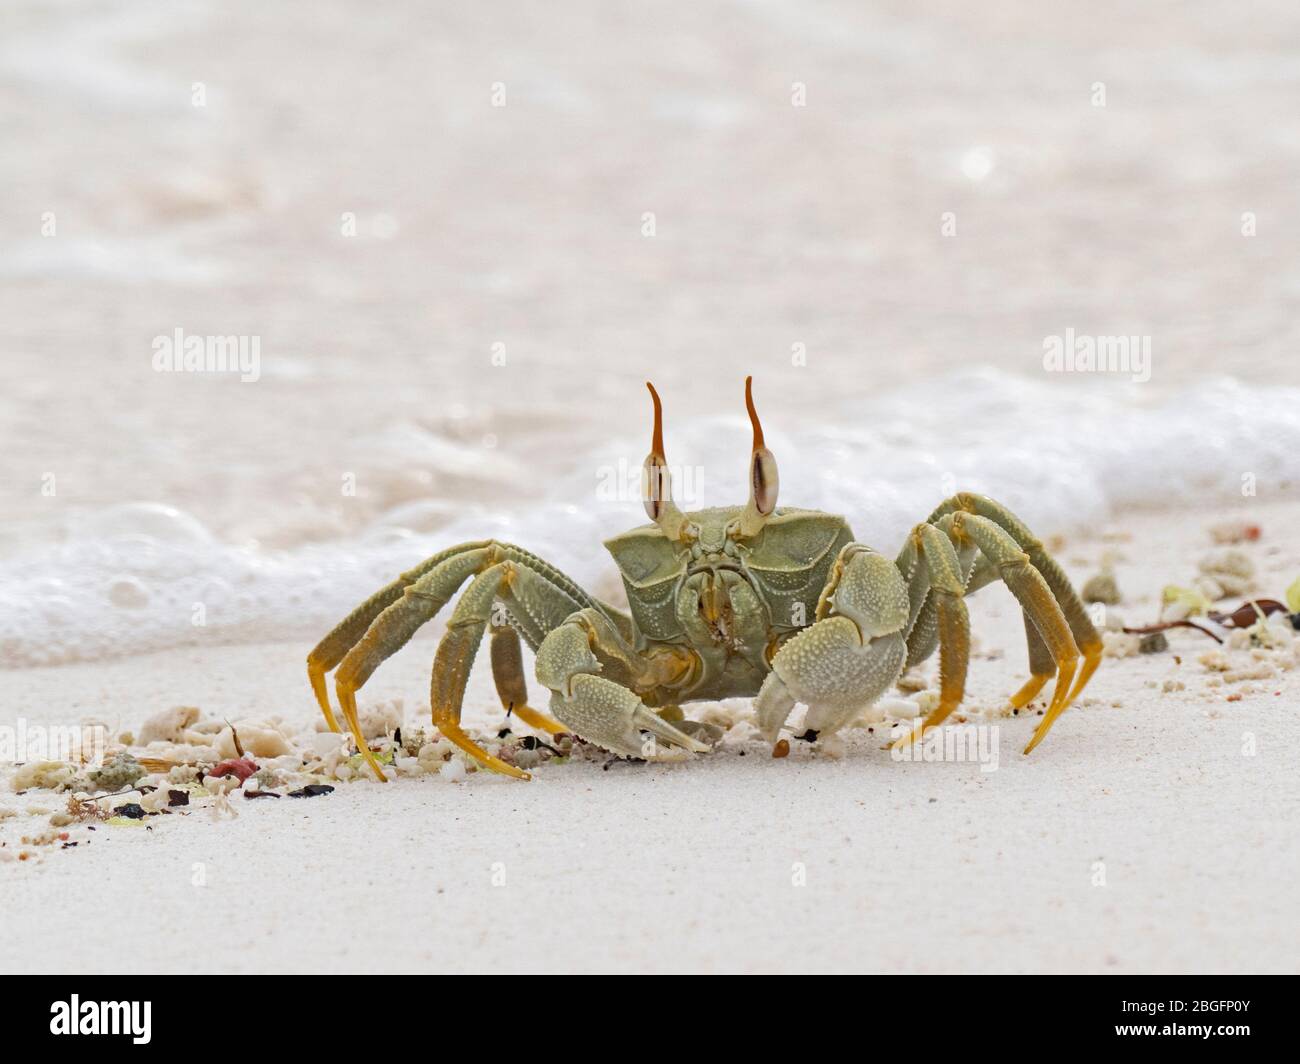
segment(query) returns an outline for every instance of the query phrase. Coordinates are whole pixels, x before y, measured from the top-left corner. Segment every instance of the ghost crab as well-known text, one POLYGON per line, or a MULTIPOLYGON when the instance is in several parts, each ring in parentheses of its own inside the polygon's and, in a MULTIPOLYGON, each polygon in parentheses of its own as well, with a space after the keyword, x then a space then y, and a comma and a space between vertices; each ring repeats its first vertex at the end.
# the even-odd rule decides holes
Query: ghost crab
POLYGON ((620 755, 654 758, 655 740, 696 753, 709 749, 675 725, 683 702, 754 696, 759 730, 773 743, 797 702, 806 705, 805 726, 820 735, 832 734, 888 690, 906 669, 940 651, 939 705, 900 743, 911 742, 949 717, 963 697, 971 641, 965 596, 1000 578, 1022 605, 1031 677, 1009 700, 1020 709, 1056 676, 1050 705, 1024 751, 1028 755, 1082 690, 1101 660, 1101 640, 1066 575, 1022 522, 986 496, 957 493, 912 529, 895 561, 856 541, 843 517, 817 511, 776 507, 778 480, 775 456, 767 449, 747 378, 746 404, 753 429, 748 504, 684 513, 673 504, 663 443, 661 401, 651 384, 654 422, 651 450, 644 464, 645 507, 651 522, 605 542, 622 576, 630 605, 627 613, 596 600, 549 563, 519 547, 489 539, 451 547, 401 575, 354 610, 310 652, 307 661, 310 683, 330 729, 338 731, 325 679, 334 666, 337 697, 352 735, 379 780, 386 778, 360 732, 355 695, 381 662, 401 648, 468 580, 436 652, 431 681, 432 719, 443 736, 492 770, 527 780, 528 774, 481 749, 460 727, 461 706, 475 653, 490 626, 491 669, 503 705, 531 727, 555 733, 565 730, 620 755), (536 652, 535 677, 550 693, 551 718, 528 705, 520 638, 536 652))

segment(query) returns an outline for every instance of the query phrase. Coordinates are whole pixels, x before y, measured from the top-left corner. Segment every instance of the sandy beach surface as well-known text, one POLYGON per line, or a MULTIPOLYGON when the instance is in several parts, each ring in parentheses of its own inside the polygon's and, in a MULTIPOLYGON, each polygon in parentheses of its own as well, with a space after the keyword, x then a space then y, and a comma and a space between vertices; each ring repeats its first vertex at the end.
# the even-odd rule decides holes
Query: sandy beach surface
MULTIPOLYGON (((1107 660, 1085 696, 1030 758, 1018 753, 1034 721, 1001 718, 997 771, 969 763, 895 763, 873 733, 852 731, 839 758, 797 741, 783 762, 758 741, 672 765, 572 761, 541 766, 527 785, 476 772, 458 784, 432 776, 380 785, 362 780, 313 800, 232 801, 240 816, 216 821, 206 810, 150 819, 150 827, 73 826, 76 849, 44 847, 28 861, 0 864, 7 921, 3 966, 10 971, 801 971, 1294 971, 1300 928, 1288 915, 1300 866, 1297 826, 1300 669, 1233 683, 1201 661, 1212 640, 1182 630, 1163 653, 1107 660)), ((128 727, 181 699, 220 719, 280 714, 309 731, 317 719, 301 666, 307 643, 179 649, 124 661, 5 672, 6 695, 33 721, 95 716, 128 727)), ((1131 624, 1154 620, 1161 584, 1187 582, 1211 546, 1204 520, 1179 513, 1130 514, 1065 543, 1060 556, 1079 579, 1109 554, 1126 601, 1112 608, 1131 624)), ((1019 614, 1006 590, 992 587, 971 600, 977 644, 967 702, 974 711, 992 708, 1024 678, 1019 614)), ((1249 500, 1235 514, 1262 527, 1261 540, 1242 547, 1257 565, 1259 594, 1277 595, 1300 571, 1300 553, 1288 537, 1300 505, 1249 500)), ((403 697, 409 726, 424 712, 434 627, 379 670, 362 701, 403 697)), ((21 814, 0 824, 10 854, 44 821, 26 808, 59 806, 46 791, 0 797, 21 814)), ((466 702, 466 719, 484 729, 502 719, 481 666, 466 702)), ((1228 663, 1242 669, 1256 662, 1249 649, 1231 650, 1228 663)))

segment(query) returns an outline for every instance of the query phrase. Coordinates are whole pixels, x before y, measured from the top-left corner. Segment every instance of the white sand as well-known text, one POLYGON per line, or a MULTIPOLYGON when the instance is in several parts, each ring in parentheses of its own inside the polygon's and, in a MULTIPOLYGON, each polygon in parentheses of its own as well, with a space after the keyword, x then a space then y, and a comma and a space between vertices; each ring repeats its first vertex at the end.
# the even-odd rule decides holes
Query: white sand
MULTIPOLYGON (((1293 971, 1300 946, 1293 887, 1300 875, 1297 821, 1300 674, 1285 672, 1277 681, 1212 687, 1197 657, 1214 644, 1192 633, 1173 633, 1171 654, 1106 662, 1081 705, 1068 712, 1033 757, 1019 756, 1031 720, 1003 721, 999 771, 983 775, 974 764, 894 764, 873 738, 858 733, 838 761, 796 743, 789 759, 774 762, 759 745, 674 766, 571 763, 541 766, 530 785, 479 774, 458 785, 435 778, 346 785, 317 800, 238 801, 239 819, 216 822, 206 812, 152 819, 151 828, 73 827, 79 847, 0 865, 5 970, 320 971, 608 970, 1156 971, 1293 971), (1242 756, 1246 732, 1255 734, 1258 754, 1242 756), (1180 678, 1186 690, 1161 693, 1166 678, 1180 678), (792 884, 795 864, 806 867, 806 887, 792 884), (1106 885, 1093 885, 1102 861, 1106 885)), ((186 649, 116 662, 4 673, 8 703, 35 723, 92 715, 130 726, 169 704, 194 703, 214 717, 285 713, 311 727, 315 713, 301 668, 306 644, 186 649)), ((1154 618, 1160 584, 1187 581, 1208 543, 1204 518, 1155 513, 1116 522, 1132 539, 1101 536, 1068 544, 1060 555, 1077 578, 1089 574, 1103 550, 1120 551, 1119 578, 1131 601, 1118 608, 1132 624, 1154 618)), ((1004 589, 989 589, 972 601, 979 651, 968 690, 973 705, 990 704, 1022 682, 1025 669, 1017 611, 1004 589)), ((1300 569, 1300 553, 1288 536, 1300 506, 1252 501, 1241 513, 1263 526, 1263 540, 1246 548, 1262 567, 1260 594, 1277 596, 1300 569)), ((367 699, 405 697, 411 724, 427 688, 433 631, 384 666, 363 691, 367 699)), ((487 678, 476 674, 466 718, 485 724, 498 718, 487 678)), ((0 825, 8 849, 39 820, 22 815, 0 825)), ((59 805, 31 793, 0 796, 3 806, 59 805)))

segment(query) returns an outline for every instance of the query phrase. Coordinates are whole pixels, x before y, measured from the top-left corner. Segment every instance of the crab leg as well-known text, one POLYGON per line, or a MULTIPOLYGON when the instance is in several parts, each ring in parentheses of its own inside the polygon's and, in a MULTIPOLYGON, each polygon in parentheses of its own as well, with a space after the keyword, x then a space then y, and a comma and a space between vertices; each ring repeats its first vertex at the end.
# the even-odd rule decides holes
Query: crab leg
POLYGON ((412 570, 406 572, 367 599, 326 635, 308 655, 307 662, 309 679, 319 705, 330 730, 337 733, 340 729, 330 704, 325 677, 360 640, 377 617, 386 609, 398 601, 407 587, 453 556, 488 546, 489 540, 456 545, 431 557, 412 570))
POLYGON ((1062 708, 1076 700, 1100 664, 1103 644, 1084 605, 1064 572, 1026 525, 1004 506, 984 496, 962 492, 945 501, 928 518, 929 523, 936 523, 946 515, 961 511, 977 514, 994 522, 1012 537, 1031 563, 1043 576, 1066 619, 1076 644, 1084 658, 1077 679, 1062 708))
MULTIPOLYGON (((363 602, 321 640, 307 657, 309 679, 324 718, 332 731, 340 731, 329 701, 325 677, 364 636, 369 628, 384 610, 398 602, 407 588, 453 557, 495 545, 505 551, 518 563, 531 568, 583 606, 593 605, 593 600, 572 580, 537 556, 513 545, 484 540, 465 543, 444 550, 405 573, 363 602)), ((534 648, 546 632, 530 633, 530 641, 534 648)))
MULTIPOLYGON (((1023 613, 1023 617, 1031 675, 1024 685, 1009 698, 1010 705, 1017 710, 1029 704, 1056 672, 1055 661, 1028 613, 1023 613)), ((998 569, 985 555, 980 554, 968 580, 966 592, 968 596, 988 584, 998 579, 998 569)))
MULTIPOLYGON (((1071 696, 1070 684, 1077 666, 1079 652, 1066 616, 1044 575, 1008 532, 990 519, 964 511, 960 511, 938 521, 941 529, 947 526, 951 535, 958 538, 969 537, 996 568, 1002 579, 1018 600, 1056 664, 1057 677, 1050 706, 1024 751, 1027 755, 1040 742, 1069 703, 1071 696)), ((1032 687, 1044 667, 1041 653, 1031 640, 1031 669, 1036 675, 1029 685, 1031 698, 1036 691, 1032 687)), ((1024 697, 1024 688, 1016 697, 1024 697)))
POLYGON ((405 645, 421 626, 436 615, 466 579, 489 564, 492 546, 468 550, 448 557, 416 581, 405 588, 400 598, 382 611, 369 626, 363 636, 344 656, 335 674, 336 692, 346 720, 358 747, 378 779, 386 779, 363 737, 358 723, 355 693, 369 678, 380 663, 405 645))
POLYGON ((490 655, 495 685, 503 706, 530 726, 553 735, 564 731, 564 725, 528 705, 527 687, 522 657, 519 633, 507 623, 491 626, 490 655))
POLYGON ((1031 698, 1056 668, 1039 678, 1043 664, 1039 646, 1048 651, 1060 671, 1051 706, 1024 753, 1032 751, 1064 709, 1078 654, 1068 624, 1045 580, 1007 532, 987 518, 961 511, 943 517, 934 525, 924 524, 913 531, 914 543, 928 564, 938 619, 941 687, 940 703, 914 731, 896 741, 894 747, 915 741, 947 718, 960 701, 969 656, 969 626, 964 609, 958 617, 952 607, 953 597, 962 595, 963 575, 955 568, 957 556, 946 557, 937 540, 974 543, 1021 604, 1039 637, 1037 644, 1031 640, 1031 666, 1036 676, 1015 697, 1031 698))
POLYGON ((898 748, 922 736, 926 730, 943 722, 961 702, 969 665, 970 637, 969 617, 964 600, 965 571, 952 541, 944 531, 934 525, 922 524, 914 528, 904 554, 913 553, 924 563, 924 571, 917 567, 913 580, 919 582, 928 578, 928 602, 933 604, 940 655, 940 703, 925 719, 920 727, 896 740, 893 746, 898 748))
POLYGON ((470 671, 497 597, 514 577, 514 569, 509 562, 493 565, 475 577, 456 604, 438 648, 433 667, 430 698, 433 722, 443 736, 491 770, 520 779, 530 779, 528 773, 489 754, 463 732, 460 726, 461 707, 470 671))
MULTIPOLYGON (((523 779, 530 778, 529 774, 487 753, 460 729, 460 719, 463 699, 471 667, 496 603, 503 602, 517 615, 528 617, 542 629, 553 630, 581 607, 569 595, 512 561, 502 561, 478 574, 458 601, 436 654, 431 681, 431 701, 434 723, 445 737, 492 770, 523 779)), ((493 635, 493 657, 510 671, 495 674, 499 694, 507 705, 513 703, 523 719, 551 731, 563 731, 563 725, 528 708, 517 633, 512 644, 503 642, 501 652, 496 649, 500 637, 493 635), (512 650, 515 661, 508 660, 512 650)))
MULTIPOLYGON (((934 651, 939 641, 939 625, 936 600, 931 591, 930 567, 922 559, 921 539, 914 531, 905 542, 896 562, 897 567, 901 570, 908 587, 910 610, 907 632, 907 669, 927 659, 934 651)), ((971 543, 955 544, 959 572, 968 596, 973 590, 970 578, 973 566, 982 558, 971 543)))
MULTIPOLYGON (((515 612, 528 639, 538 641, 567 614, 593 601, 563 574, 532 554, 510 545, 487 540, 483 546, 470 545, 440 554, 441 560, 416 580, 406 586, 397 600, 382 610, 352 648, 346 652, 335 675, 336 689, 346 720, 361 751, 380 780, 386 779, 363 739, 356 717, 356 693, 382 661, 400 649, 422 625, 435 616, 466 580, 508 560, 514 572, 528 574, 540 590, 535 598, 552 603, 543 610, 530 601, 515 612)), ((459 700, 448 726, 458 732, 459 700)), ((444 643, 453 634, 450 625, 444 643)))
POLYGON ((1018 710, 1029 704, 1056 672, 1056 665, 1052 654, 1029 614, 1025 612, 1023 616, 1031 675, 1022 687, 1009 697, 1009 701, 1012 707, 1018 710))

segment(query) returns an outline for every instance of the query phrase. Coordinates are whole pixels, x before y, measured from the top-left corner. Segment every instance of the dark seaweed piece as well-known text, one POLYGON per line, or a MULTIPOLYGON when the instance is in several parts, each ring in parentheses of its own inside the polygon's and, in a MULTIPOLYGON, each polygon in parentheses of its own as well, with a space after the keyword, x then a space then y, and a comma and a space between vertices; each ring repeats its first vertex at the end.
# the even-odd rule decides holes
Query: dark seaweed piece
POLYGON ((297 798, 321 796, 334 792, 334 786, 323 784, 310 784, 298 790, 289 792, 287 796, 297 798))
POLYGON ((251 791, 244 790, 243 793, 245 799, 268 798, 273 798, 277 799, 281 797, 279 793, 267 790, 251 791))
POLYGON ((113 815, 138 820, 143 819, 147 814, 138 803, 125 803, 112 810, 113 815))
POLYGON ((168 804, 171 807, 184 806, 189 806, 189 792, 177 789, 169 789, 168 794, 168 804))
MULTIPOLYGON (((1247 600, 1232 612, 1209 611, 1206 615, 1208 620, 1230 629, 1241 629, 1251 627, 1262 615, 1266 617, 1277 612, 1287 613, 1294 628, 1300 629, 1296 615, 1289 613, 1285 605, 1274 599, 1247 600)), ((1209 636, 1219 643, 1223 643, 1223 639, 1211 631, 1189 619, 1161 622, 1148 626, 1136 627, 1127 626, 1122 629, 1125 633, 1147 635, 1165 631, 1175 627, 1191 628, 1209 636)))
POLYGON ((793 737, 797 740, 812 743, 817 741, 818 737, 818 732, 812 729, 808 729, 802 734, 793 737))

